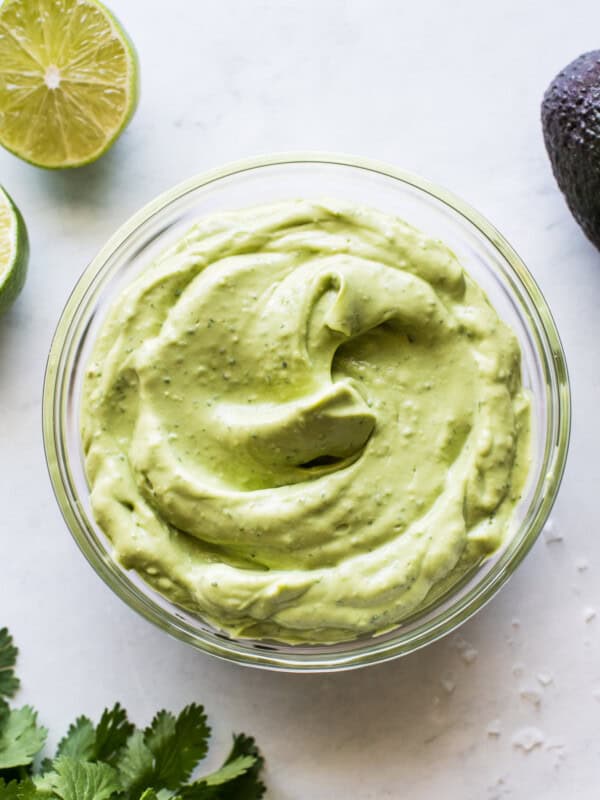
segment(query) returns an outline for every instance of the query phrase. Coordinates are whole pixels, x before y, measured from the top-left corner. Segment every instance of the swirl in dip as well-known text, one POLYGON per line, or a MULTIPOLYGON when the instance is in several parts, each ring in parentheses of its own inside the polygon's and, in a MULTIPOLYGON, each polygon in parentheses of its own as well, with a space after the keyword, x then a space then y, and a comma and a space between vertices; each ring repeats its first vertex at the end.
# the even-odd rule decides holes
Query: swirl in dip
POLYGON ((82 435, 94 514, 123 566, 135 570, 161 593, 233 635, 291 642, 335 642, 383 631, 440 597, 502 543, 524 486, 529 464, 530 403, 521 383, 520 352, 516 338, 448 248, 393 216, 339 202, 292 201, 206 217, 152 264, 118 297, 103 325, 86 372, 82 408, 82 435))

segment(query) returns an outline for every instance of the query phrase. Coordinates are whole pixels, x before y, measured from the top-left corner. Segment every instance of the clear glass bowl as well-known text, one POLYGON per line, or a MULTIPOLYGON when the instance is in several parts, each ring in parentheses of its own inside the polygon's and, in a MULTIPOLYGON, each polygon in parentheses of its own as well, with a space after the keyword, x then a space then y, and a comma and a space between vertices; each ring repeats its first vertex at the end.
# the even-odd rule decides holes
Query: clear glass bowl
POLYGON ((503 237, 476 211, 441 188, 396 169, 361 159, 308 153, 252 159, 201 175, 173 188, 145 207, 117 231, 83 274, 67 304, 57 328, 48 361, 43 400, 44 439, 49 472, 60 508, 76 542, 97 573, 127 604, 167 632, 215 656, 250 665, 292 671, 319 671, 345 669, 383 661, 415 650, 455 629, 484 605, 507 580, 538 537, 556 497, 566 460, 570 426, 570 394, 566 363, 556 327, 544 297, 526 267, 503 237), (484 288, 496 309, 517 334, 522 350, 523 381, 532 394, 534 422, 531 475, 528 491, 516 511, 512 532, 500 550, 439 601, 387 633, 334 645, 290 645, 230 638, 194 615, 174 605, 150 588, 136 573, 126 571, 112 556, 110 544, 95 522, 91 512, 79 431, 79 403, 85 364, 104 317, 114 298, 160 251, 183 234, 197 218, 208 213, 298 197, 316 198, 328 196, 374 207, 395 214, 449 245, 472 277, 484 288))

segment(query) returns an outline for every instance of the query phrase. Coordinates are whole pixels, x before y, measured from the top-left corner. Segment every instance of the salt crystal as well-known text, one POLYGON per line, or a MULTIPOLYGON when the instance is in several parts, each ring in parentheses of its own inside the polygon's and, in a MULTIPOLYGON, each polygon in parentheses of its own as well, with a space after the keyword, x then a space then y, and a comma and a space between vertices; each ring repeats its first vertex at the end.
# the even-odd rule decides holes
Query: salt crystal
POLYGON ((520 691, 520 695, 523 700, 532 704, 535 708, 539 708, 541 704, 542 698, 540 692, 535 689, 525 688, 520 691))
POLYGON ((579 572, 583 572, 587 570, 589 567, 589 561, 585 558, 579 558, 575 563, 576 568, 579 572))
POLYGON ((512 739, 513 748, 521 750, 525 753, 529 753, 544 744, 545 738, 542 732, 538 729, 534 727, 527 727, 521 729, 515 733, 512 739))
POLYGON ((513 665, 512 670, 513 675, 518 678, 518 677, 522 676, 524 671, 524 666, 520 663, 518 663, 513 665))
POLYGON ((466 664, 470 664, 474 662, 478 656, 478 650, 467 641, 457 634, 451 642, 451 646, 458 652, 461 658, 466 664))
POLYGON ((589 623, 590 622, 595 618, 597 613, 595 609, 591 607, 586 607, 584 610, 583 614, 585 622, 589 623))
POLYGON ((537 680, 540 684, 545 687, 553 683, 553 677, 550 673, 541 672, 536 675, 537 680))
POLYGON ((515 617, 515 618, 512 619, 511 624, 514 629, 519 629, 521 625, 521 623, 519 619, 515 617))
POLYGON ((564 541, 563 540, 563 536, 555 529, 555 525, 553 519, 549 519, 544 527, 543 532, 546 544, 550 544, 564 541))
POLYGON ((493 737, 499 737, 501 733, 501 725, 500 720, 496 719, 490 722, 487 727, 486 731, 488 736, 493 737))
POLYGON ((456 683, 450 676, 441 678, 440 683, 445 692, 449 695, 453 693, 456 687, 456 683))
POLYGON ((463 638, 459 635, 455 635, 452 639, 450 643, 451 647, 459 651, 463 650, 469 646, 469 643, 463 638))
POLYGON ((593 690, 592 694, 594 698, 598 701, 600 701, 600 688, 597 688, 593 690))
POLYGON ((473 647, 469 646, 468 647, 460 651, 460 656, 463 661, 467 664, 471 664, 477 659, 478 655, 478 650, 473 647))

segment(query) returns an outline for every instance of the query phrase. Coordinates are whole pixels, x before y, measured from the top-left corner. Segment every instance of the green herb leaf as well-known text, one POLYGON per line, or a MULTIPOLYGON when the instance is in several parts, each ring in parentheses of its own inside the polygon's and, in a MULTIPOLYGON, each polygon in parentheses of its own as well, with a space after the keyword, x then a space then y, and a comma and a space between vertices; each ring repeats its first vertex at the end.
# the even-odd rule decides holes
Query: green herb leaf
POLYGON ((0 697, 0 731, 3 726, 5 721, 9 714, 9 707, 7 703, 0 697))
POLYGON ((158 800, 158 797, 156 793, 153 789, 148 789, 141 795, 140 800, 158 800))
POLYGON ((123 751, 117 765, 122 786, 128 793, 128 797, 138 797, 144 788, 153 786, 154 768, 154 757, 144 740, 144 733, 136 730, 129 738, 123 751))
POLYGON ((175 791, 188 779, 199 761, 206 755, 208 738, 210 732, 202 706, 191 704, 182 710, 178 718, 164 710, 157 713, 149 727, 143 732, 137 731, 130 736, 117 763, 123 787, 127 790, 129 797, 137 798, 144 789, 168 789, 175 791))
POLYGON ((53 762, 52 759, 46 757, 41 760, 40 765, 38 772, 41 775, 51 770, 53 762))
POLYGON ((152 785, 156 788, 176 789, 189 778, 198 762, 206 755, 208 747, 208 738, 210 733, 203 707, 195 703, 183 708, 177 719, 167 712, 159 712, 146 732, 146 743, 155 756, 155 781, 152 785))
POLYGON ((263 765, 263 760, 252 738, 241 734, 234 737, 234 742, 231 752, 220 769, 181 789, 178 794, 182 800, 258 800, 264 796, 265 788, 259 778, 260 771, 263 765))
POLYGON ((225 764, 219 769, 203 778, 202 781, 208 786, 218 786, 231 781, 246 773, 256 762, 256 757, 247 755, 249 756, 240 756, 225 764))
POLYGON ((219 800, 220 796, 218 788, 209 786, 201 780, 182 788, 178 794, 176 800, 219 800))
POLYGON ((56 753, 57 758, 64 756, 85 761, 91 761, 94 753, 96 738, 96 733, 92 722, 86 716, 81 716, 70 726, 64 738, 59 742, 56 753))
POLYGON ((256 757, 251 755, 239 756, 226 763, 216 771, 205 776, 198 781, 182 788, 180 792, 180 796, 182 800, 209 800, 209 798, 217 798, 222 797, 216 787, 220 787, 247 773, 250 768, 256 763, 256 757))
POLYGON ((0 778, 0 800, 36 800, 40 795, 32 781, 28 779, 19 782, 13 781, 7 784, 0 778))
MULTIPOLYGON (((206 755, 209 731, 203 707, 192 703, 183 710, 177 718, 164 710, 157 713, 151 724, 144 732, 143 747, 137 737, 133 743, 133 752, 130 747, 131 738, 125 752, 125 780, 130 781, 132 773, 131 764, 135 766, 135 787, 144 786, 150 788, 175 790, 188 779, 198 762, 206 755), (151 767, 148 757, 148 751, 151 755, 151 767)), ((123 759, 120 768, 123 770, 123 759)))
POLYGON ((126 744, 128 739, 135 730, 135 726, 128 721, 127 713, 117 702, 112 709, 105 709, 96 730, 93 760, 109 763, 114 766, 120 753, 126 744))
POLYGON ((145 730, 144 737, 144 741, 154 756, 159 757, 162 753, 170 750, 169 746, 175 737, 176 725, 176 719, 174 715, 164 710, 160 710, 155 716, 152 721, 150 726, 145 730))
POLYGON ((120 752, 125 745, 128 738, 134 730, 134 726, 128 722, 126 713, 118 703, 111 709, 106 709, 103 713, 96 729, 90 719, 84 716, 79 717, 70 727, 67 733, 58 746, 56 757, 65 756, 91 762, 103 762, 114 766, 120 752))
POLYGON ((46 729, 37 725, 37 714, 29 705, 19 709, 10 711, 4 721, 0 734, 0 770, 4 770, 31 764, 37 754, 41 749, 46 739, 47 733, 46 729))
POLYGON ((19 686, 19 682, 14 673, 14 668, 19 650, 14 646, 12 637, 5 627, 0 630, 0 698, 5 697, 13 697, 19 686))
POLYGON ((46 739, 46 730, 38 724, 36 712, 28 706, 12 710, 4 698, 12 695, 18 686, 13 669, 17 652, 6 629, 0 631, 0 800, 154 800, 260 800, 265 790, 260 778, 263 761, 253 739, 242 734, 234 737, 232 750, 221 768, 186 786, 196 766, 206 755, 210 730, 202 705, 190 704, 177 717, 164 710, 157 713, 152 722, 144 731, 136 730, 119 704, 104 711, 96 728, 89 718, 81 716, 72 724, 58 746, 55 760, 44 759, 34 771, 33 763, 46 739))
POLYGON ((42 777, 37 783, 37 788, 43 792, 50 792, 64 800, 107 800, 121 789, 116 770, 107 764, 98 764, 85 762, 64 756, 54 761, 54 770, 42 777))
POLYGON ((231 764, 242 757, 254 757, 254 763, 242 774, 220 787, 218 796, 219 800, 260 800, 264 795, 266 788, 260 779, 260 774, 264 765, 264 760, 260 753, 253 738, 240 733, 234 736, 232 749, 223 766, 231 764))

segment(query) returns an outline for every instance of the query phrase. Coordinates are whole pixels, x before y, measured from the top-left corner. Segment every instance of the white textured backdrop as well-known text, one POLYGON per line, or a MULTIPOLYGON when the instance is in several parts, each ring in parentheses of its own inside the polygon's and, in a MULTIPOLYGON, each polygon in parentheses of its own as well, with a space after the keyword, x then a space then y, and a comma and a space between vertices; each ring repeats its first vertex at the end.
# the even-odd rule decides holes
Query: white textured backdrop
POLYGON ((579 53, 600 46, 600 5, 590 0, 485 3, 475 0, 401 2, 378 0, 168 0, 112 0, 112 7, 136 43, 141 60, 142 98, 137 114, 121 141, 97 164, 75 172, 45 173, 0 152, 0 180, 14 197, 30 226, 32 255, 28 285, 14 309, 0 321, 0 623, 9 625, 21 648, 22 701, 33 702, 56 736, 79 712, 94 715, 119 698, 142 723, 160 706, 177 708, 194 699, 206 703, 215 731, 217 756, 225 751, 232 728, 255 734, 267 758, 270 799, 297 800, 392 798, 467 800, 538 797, 596 799, 600 737, 600 619, 585 620, 600 603, 599 423, 600 256, 579 232, 553 182, 541 139, 539 108, 542 92, 556 72, 579 53), (122 605, 91 571, 72 542, 52 497, 42 452, 40 406, 44 362, 59 312, 82 269, 116 227, 157 193, 192 174, 250 154, 294 149, 334 150, 373 157, 422 174, 450 188, 486 214, 518 249, 549 299, 566 347, 574 394, 574 428, 569 465, 552 521, 563 541, 538 544, 501 595, 459 632, 468 649, 451 638, 403 660, 349 674, 304 676, 263 673, 220 663, 166 637, 122 605), (515 745, 538 742, 530 753, 515 745))

